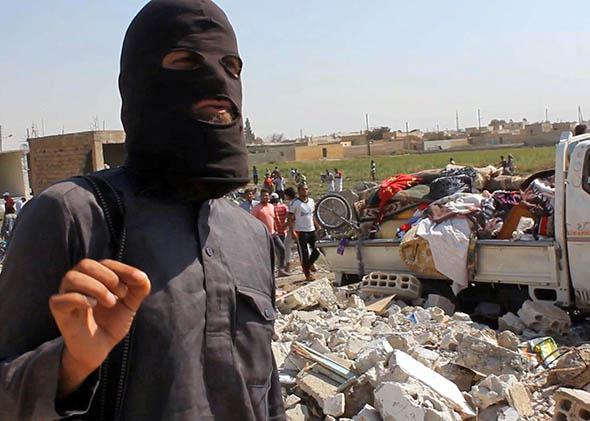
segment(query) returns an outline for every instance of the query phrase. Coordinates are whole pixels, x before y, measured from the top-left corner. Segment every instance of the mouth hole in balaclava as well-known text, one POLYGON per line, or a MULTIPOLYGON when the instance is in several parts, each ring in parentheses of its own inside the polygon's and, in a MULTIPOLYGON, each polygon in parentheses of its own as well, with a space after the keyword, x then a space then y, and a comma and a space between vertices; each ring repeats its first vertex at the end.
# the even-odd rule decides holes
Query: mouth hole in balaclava
MULTIPOLYGON (((239 113, 238 108, 228 96, 222 95, 216 95, 196 99, 195 101, 190 104, 187 111, 194 118, 198 121, 214 125, 229 125, 239 118, 239 113)), ((194 51, 182 49, 174 49, 166 54, 163 58, 161 63, 161 67, 166 70, 184 72, 197 71, 206 65, 206 60, 204 56, 194 51)), ((224 69, 232 78, 239 79, 243 65, 242 61, 239 57, 232 55, 227 55, 218 60, 224 69)))

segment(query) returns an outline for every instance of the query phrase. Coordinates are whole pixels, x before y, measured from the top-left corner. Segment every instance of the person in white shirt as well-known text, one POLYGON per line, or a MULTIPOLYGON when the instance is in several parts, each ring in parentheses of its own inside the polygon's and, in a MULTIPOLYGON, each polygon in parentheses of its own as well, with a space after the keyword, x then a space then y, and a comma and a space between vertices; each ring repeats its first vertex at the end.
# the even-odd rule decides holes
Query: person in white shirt
POLYGON ((22 197, 20 200, 16 201, 15 206, 16 215, 18 216, 21 210, 25 204, 26 202, 26 198, 22 197))
POLYGON ((316 229, 314 217, 315 203, 313 199, 309 196, 309 190, 307 184, 300 184, 298 187, 298 198, 293 200, 289 209, 288 222, 290 230, 294 232, 297 239, 300 258, 303 271, 307 281, 311 281, 315 279, 310 273, 315 269, 314 263, 319 257, 319 250, 314 246, 317 240, 316 235, 316 229))

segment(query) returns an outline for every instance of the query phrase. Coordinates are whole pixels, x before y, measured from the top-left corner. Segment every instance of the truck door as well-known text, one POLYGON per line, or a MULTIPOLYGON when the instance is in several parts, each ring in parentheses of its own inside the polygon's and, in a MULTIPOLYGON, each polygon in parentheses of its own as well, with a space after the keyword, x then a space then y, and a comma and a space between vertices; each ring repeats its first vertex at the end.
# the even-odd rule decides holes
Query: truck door
POLYGON ((590 140, 578 142, 571 156, 566 189, 566 233, 571 281, 575 292, 575 299, 578 307, 590 309, 590 265, 588 261, 590 254, 590 140))

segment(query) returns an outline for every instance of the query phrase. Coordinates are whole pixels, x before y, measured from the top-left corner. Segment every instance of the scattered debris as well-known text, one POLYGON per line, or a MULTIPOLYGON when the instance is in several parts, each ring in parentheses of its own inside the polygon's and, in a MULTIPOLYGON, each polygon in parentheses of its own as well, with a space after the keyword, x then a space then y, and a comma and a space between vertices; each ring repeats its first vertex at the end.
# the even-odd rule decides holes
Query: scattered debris
MULTIPOLYGON (((289 291, 278 299, 280 314, 275 323, 276 334, 273 349, 280 374, 288 420, 347 420, 366 421, 399 420, 462 420, 476 417, 480 420, 546 420, 553 414, 555 405, 552 399, 556 386, 590 389, 590 346, 559 350, 555 341, 543 332, 564 332, 570 322, 566 312, 546 303, 527 302, 518 314, 508 313, 499 319, 500 332, 472 320, 469 314, 454 311, 453 301, 441 295, 431 294, 424 300, 417 300, 414 294, 406 294, 404 298, 387 286, 393 279, 380 279, 381 285, 364 284, 334 288, 326 278, 289 291)), ((568 397, 571 407, 586 409, 575 391, 576 398, 568 397)), ((559 419, 571 419, 570 409, 563 409, 559 419)))
POLYGON ((554 396, 555 406, 555 413, 554 420, 565 421, 571 421, 586 420, 590 419, 590 393, 582 390, 563 388, 559 388, 554 396))

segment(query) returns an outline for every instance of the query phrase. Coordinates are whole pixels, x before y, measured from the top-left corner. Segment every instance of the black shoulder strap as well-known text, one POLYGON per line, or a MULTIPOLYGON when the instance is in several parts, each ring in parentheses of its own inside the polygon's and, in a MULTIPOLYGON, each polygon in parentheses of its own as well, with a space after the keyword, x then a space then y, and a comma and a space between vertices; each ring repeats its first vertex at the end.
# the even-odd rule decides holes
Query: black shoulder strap
POLYGON ((112 253, 112 258, 119 261, 122 261, 125 244, 125 205, 120 193, 104 178, 96 174, 90 174, 83 177, 91 186, 96 199, 103 211, 110 235, 110 246, 112 253))
MULTIPOLYGON (((118 420, 121 414, 129 368, 129 356, 131 352, 131 346, 134 327, 134 322, 129 333, 111 352, 101 367, 100 372, 100 386, 88 412, 78 419, 107 421, 108 420, 118 420)), ((121 194, 103 177, 95 173, 81 177, 88 182, 99 205, 103 211, 110 235, 111 258, 122 262, 125 249, 126 232, 125 217, 125 205, 121 194)))

